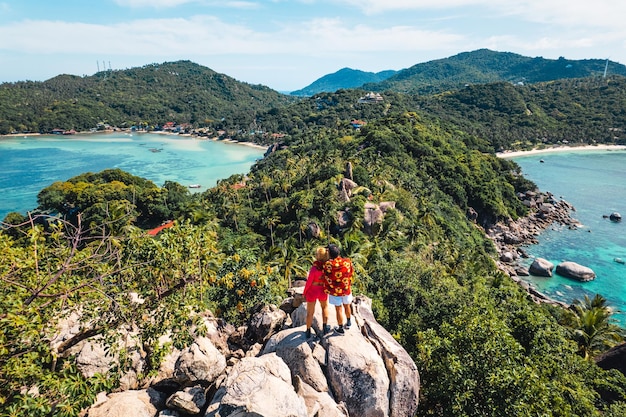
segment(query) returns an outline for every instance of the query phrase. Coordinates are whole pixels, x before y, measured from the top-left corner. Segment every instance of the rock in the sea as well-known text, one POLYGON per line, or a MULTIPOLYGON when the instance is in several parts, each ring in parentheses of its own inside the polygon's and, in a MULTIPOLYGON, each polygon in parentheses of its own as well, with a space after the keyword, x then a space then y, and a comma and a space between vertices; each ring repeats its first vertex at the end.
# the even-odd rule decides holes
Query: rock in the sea
POLYGON ((614 212, 609 215, 609 219, 612 221, 617 222, 621 221, 622 218, 620 213, 616 212, 614 212))
POLYGON ((575 279, 584 282, 593 280, 596 276, 595 272, 591 268, 583 266, 571 261, 567 261, 559 264, 556 269, 556 273, 562 276, 575 279))
POLYGON ((533 275, 539 276, 550 277, 552 276, 552 271, 554 267, 554 264, 543 258, 536 258, 531 265, 529 269, 529 273, 533 275))

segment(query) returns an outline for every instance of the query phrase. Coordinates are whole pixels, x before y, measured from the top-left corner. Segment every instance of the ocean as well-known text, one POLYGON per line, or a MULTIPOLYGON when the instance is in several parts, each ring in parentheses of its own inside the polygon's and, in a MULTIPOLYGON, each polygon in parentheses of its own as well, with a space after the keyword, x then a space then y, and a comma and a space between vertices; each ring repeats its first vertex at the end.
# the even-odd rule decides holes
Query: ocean
POLYGON ((626 150, 574 150, 551 153, 546 153, 510 158, 521 166, 524 176, 536 183, 540 190, 551 192, 556 197, 566 200, 576 208, 572 216, 584 225, 574 230, 556 225, 540 235, 538 244, 525 247, 531 258, 523 261, 524 265, 528 267, 535 257, 545 258, 556 265, 563 261, 572 261, 590 268, 596 273, 596 280, 584 283, 554 274, 552 278, 525 277, 535 288, 554 299, 569 303, 576 299, 582 300, 586 294, 591 297, 599 294, 606 298, 614 313, 617 323, 626 328, 626 265, 618 261, 626 261, 626 150), (613 222, 604 217, 614 212, 621 214, 625 219, 621 222, 613 222))
POLYGON ((218 180, 227 178, 234 174, 246 174, 257 160, 263 157, 264 149, 235 143, 193 138, 188 136, 145 133, 119 133, 106 133, 80 134, 70 136, 54 135, 7 137, 0 138, 0 221, 10 212, 16 211, 23 214, 37 207, 37 195, 39 191, 57 181, 63 181, 86 172, 98 172, 110 168, 119 168, 132 174, 152 181, 158 186, 162 186, 168 180, 177 182, 183 185, 200 184, 201 188, 189 189, 193 192, 203 191, 216 185, 218 180))

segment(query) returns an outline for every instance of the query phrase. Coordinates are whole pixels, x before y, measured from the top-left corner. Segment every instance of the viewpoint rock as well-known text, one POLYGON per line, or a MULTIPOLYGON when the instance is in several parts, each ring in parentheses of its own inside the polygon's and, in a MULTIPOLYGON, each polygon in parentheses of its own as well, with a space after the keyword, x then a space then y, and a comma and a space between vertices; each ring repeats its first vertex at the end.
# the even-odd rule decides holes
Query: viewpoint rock
MULTIPOLYGON (((297 293, 289 303, 283 303, 290 311, 290 315, 274 306, 263 306, 255 309, 246 326, 235 329, 206 314, 207 332, 202 336, 198 335, 190 345, 179 350, 173 349, 165 356, 158 374, 139 382, 147 390, 112 393, 87 410, 88 417, 132 415, 198 415, 208 417, 221 417, 249 415, 280 417, 318 416, 331 417, 401 417, 414 415, 418 405, 420 380, 416 365, 405 350, 374 318, 369 298, 357 296, 352 305, 352 327, 343 335, 321 333, 321 308, 317 304, 313 327, 317 335, 306 340, 305 331, 306 304, 294 303, 297 293)), ((103 371, 112 358, 105 358, 100 363, 103 371)), ((168 345, 168 338, 166 334, 162 338, 164 346, 168 345)), ((331 310, 329 324, 336 324, 331 310)))

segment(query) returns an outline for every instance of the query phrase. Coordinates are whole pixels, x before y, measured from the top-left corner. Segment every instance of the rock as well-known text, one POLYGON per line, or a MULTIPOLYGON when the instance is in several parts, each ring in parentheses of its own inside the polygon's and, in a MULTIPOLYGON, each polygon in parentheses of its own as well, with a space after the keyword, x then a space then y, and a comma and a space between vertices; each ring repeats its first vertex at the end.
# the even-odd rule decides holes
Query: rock
POLYGON ((475 223, 478 218, 478 213, 474 208, 470 207, 468 207, 467 213, 467 217, 470 221, 475 223))
POLYGON ((622 374, 626 375, 626 342, 612 348, 598 356, 595 360, 596 364, 603 369, 608 370, 612 369, 616 369, 622 373, 622 374))
POLYGON ((294 379, 294 384, 297 394, 304 399, 308 412, 308 416, 333 417, 349 417, 348 411, 342 403, 337 404, 328 392, 320 392, 304 382, 297 375, 294 379))
POLYGON ((263 351, 263 355, 275 352, 287 364, 291 371, 292 377, 298 377, 318 392, 328 392, 328 386, 326 378, 320 365, 313 355, 312 350, 306 340, 304 332, 306 326, 302 326, 297 328, 284 330, 271 338, 267 343, 263 351))
POLYGON ((351 330, 341 336, 335 335, 322 339, 327 351, 327 369, 328 381, 337 401, 343 401, 351 416, 368 417, 387 416, 390 404, 389 400, 390 380, 382 359, 372 344, 363 338, 360 333, 351 330))
POLYGON ((614 222, 620 222, 622 219, 621 214, 617 212, 614 212, 609 215, 609 219, 614 222))
POLYGON ((205 405, 206 403, 206 398, 204 389, 199 386, 186 388, 185 390, 176 392, 169 397, 166 402, 166 406, 171 409, 187 414, 198 414, 205 405))
POLYGON ((226 368, 226 358, 212 343, 208 337, 198 337, 189 347, 184 349, 181 354, 176 363, 174 374, 176 381, 184 385, 191 383, 211 384, 226 368))
POLYGON ((396 205, 396 202, 394 201, 384 201, 379 203, 379 207, 382 211, 382 212, 386 214, 390 209, 395 209, 396 205))
POLYGON ((363 220, 364 228, 365 232, 371 235, 374 234, 382 223, 384 218, 384 214, 378 205, 371 203, 367 202, 364 206, 364 216, 363 220))
POLYGON ((548 277, 552 277, 552 271, 554 267, 554 264, 542 258, 536 258, 531 265, 529 269, 529 273, 533 275, 548 277))
POLYGON ((500 260, 505 263, 511 263, 515 261, 516 259, 516 257, 513 252, 507 251, 500 255, 500 260))
POLYGON ((310 239, 314 239, 312 238, 318 239, 321 235, 321 230, 320 226, 316 223, 314 222, 310 222, 307 226, 306 232, 307 236, 310 239))
POLYGON ((97 374, 106 375, 113 365, 118 359, 117 355, 111 354, 109 349, 107 349, 103 340, 101 337, 95 337, 88 340, 82 347, 76 359, 76 364, 78 369, 85 378, 90 378, 97 374))
POLYGON ((290 417, 308 417, 307 408, 303 398, 297 395, 291 383, 291 375, 289 367, 274 353, 256 357, 244 358, 233 367, 214 396, 204 417, 253 416, 290 417))
POLYGON ((575 279, 584 282, 590 281, 595 279, 596 275, 594 271, 590 268, 580 265, 574 262, 567 261, 559 264, 556 268, 556 273, 562 276, 575 279))
POLYGON ((419 399, 420 379, 417 367, 406 351, 375 319, 371 306, 371 300, 362 296, 357 296, 353 304, 355 311, 353 316, 366 339, 375 346, 383 361, 390 377, 390 408, 389 417, 396 417, 413 416, 417 411, 419 399))
POLYGON ((107 400, 91 407, 87 412, 86 417, 126 417, 130 416, 137 417, 154 417, 163 406, 164 402, 164 395, 153 389, 136 391, 127 391, 110 394, 107 400))
POLYGON ((254 342, 263 343, 271 337, 275 333, 280 330, 288 315, 284 311, 273 305, 264 305, 259 308, 253 314, 249 321, 246 333, 246 337, 254 342))

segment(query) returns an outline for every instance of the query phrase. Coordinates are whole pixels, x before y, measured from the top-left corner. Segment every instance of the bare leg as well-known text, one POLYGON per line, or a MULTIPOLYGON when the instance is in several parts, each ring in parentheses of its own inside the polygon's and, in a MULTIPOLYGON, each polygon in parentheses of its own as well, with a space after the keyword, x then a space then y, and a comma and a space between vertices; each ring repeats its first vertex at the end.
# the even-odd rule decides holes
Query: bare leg
POLYGON ((336 314, 337 325, 342 326, 344 324, 343 313, 343 309, 342 305, 338 305, 340 306, 335 306, 336 314))
POLYGON ((351 305, 349 304, 343 304, 343 308, 346 316, 346 318, 348 321, 351 317, 351 305))
POLYGON ((326 325, 328 322, 329 315, 328 310, 328 303, 329 302, 320 300, 320 304, 322 311, 322 315, 323 325, 326 325))
POLYGON ((306 328, 309 329, 311 328, 314 314, 315 310, 315 301, 311 302, 307 302, 307 309, 306 324, 306 328))

